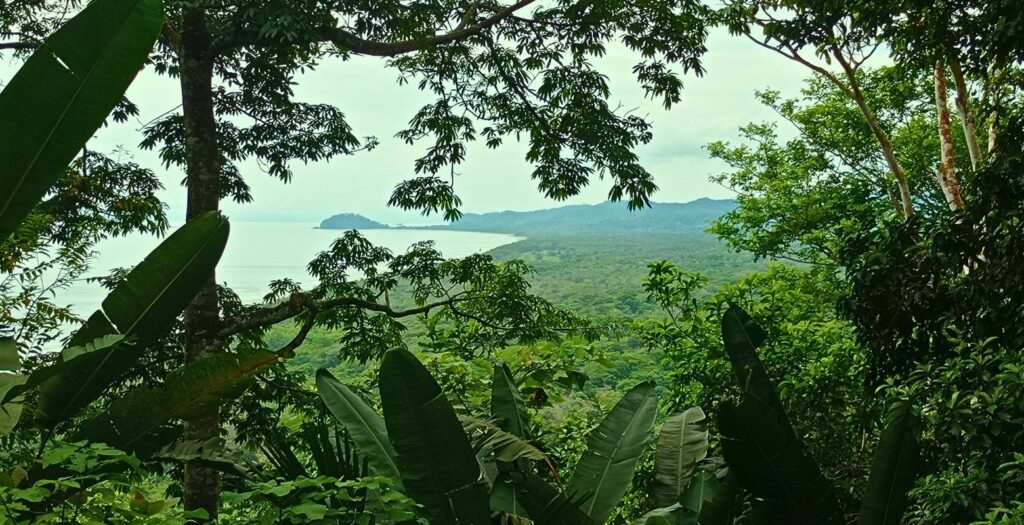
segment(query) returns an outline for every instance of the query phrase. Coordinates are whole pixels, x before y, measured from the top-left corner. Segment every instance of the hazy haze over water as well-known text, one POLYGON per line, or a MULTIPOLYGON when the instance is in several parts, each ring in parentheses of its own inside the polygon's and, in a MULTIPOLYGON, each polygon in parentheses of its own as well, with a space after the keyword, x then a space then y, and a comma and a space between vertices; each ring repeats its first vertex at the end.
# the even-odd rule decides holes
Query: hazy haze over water
MULTIPOLYGON (((260 222, 234 221, 231 225, 231 232, 225 252, 217 268, 217 281, 228 285, 246 302, 258 301, 268 292, 267 285, 273 279, 290 278, 309 288, 317 283, 306 271, 306 265, 316 254, 329 248, 332 241, 343 234, 344 230, 322 230, 314 228, 315 224, 303 222, 260 222)), ((445 257, 456 258, 487 251, 499 246, 517 241, 519 237, 502 234, 474 232, 400 229, 394 230, 379 229, 360 232, 373 244, 389 248, 394 254, 403 253, 414 243, 432 239, 445 257)), ((154 236, 134 235, 101 242, 96 248, 98 255, 91 266, 90 276, 106 275, 112 268, 134 266, 162 241, 154 236)), ((99 306, 106 292, 98 283, 80 282, 68 289, 57 293, 58 304, 73 304, 77 315, 86 317, 99 306)))

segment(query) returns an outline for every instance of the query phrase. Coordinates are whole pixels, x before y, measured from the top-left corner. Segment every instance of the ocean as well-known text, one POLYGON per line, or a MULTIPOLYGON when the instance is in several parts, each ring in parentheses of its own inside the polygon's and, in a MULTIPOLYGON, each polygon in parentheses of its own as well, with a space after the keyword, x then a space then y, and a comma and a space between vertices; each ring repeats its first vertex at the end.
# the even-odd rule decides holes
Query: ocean
MULTIPOLYGON (((314 224, 299 222, 257 222, 233 221, 227 246, 217 269, 217 280, 233 289, 244 302, 259 301, 268 291, 268 284, 272 279, 290 278, 309 288, 317 283, 306 271, 306 264, 320 252, 329 249, 331 242, 343 234, 343 230, 323 230, 315 228, 314 224)), ((404 252, 414 243, 431 239, 446 258, 457 258, 484 252, 522 239, 512 235, 475 232, 404 229, 377 229, 360 232, 375 245, 386 247, 396 254, 404 252)), ((153 236, 134 235, 102 241, 96 248, 98 254, 91 266, 90 276, 106 275, 110 269, 135 265, 162 240, 153 236)), ((78 315, 84 318, 98 308, 106 292, 98 283, 81 281, 57 293, 58 304, 71 304, 78 315)))

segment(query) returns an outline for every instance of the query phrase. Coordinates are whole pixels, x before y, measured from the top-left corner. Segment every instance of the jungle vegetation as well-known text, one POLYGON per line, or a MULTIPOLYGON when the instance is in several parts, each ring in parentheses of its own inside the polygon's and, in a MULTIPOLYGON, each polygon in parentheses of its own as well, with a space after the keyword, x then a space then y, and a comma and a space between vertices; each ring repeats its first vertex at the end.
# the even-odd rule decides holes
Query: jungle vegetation
POLYGON ((1024 521, 1024 216, 1024 112, 1021 103, 1024 15, 1014 0, 857 0, 849 2, 731 0, 715 5, 688 0, 339 2, 335 1, 41 0, 0 5, 0 50, 23 62, 0 94, 0 515, 4 523, 191 523, 668 524, 1012 524, 1024 521), (269 176, 288 182, 294 163, 357 154, 376 145, 351 129, 339 108, 296 101, 291 87, 299 71, 355 56, 377 57, 435 100, 417 112, 399 137, 424 151, 388 203, 457 221, 461 202, 447 173, 464 160, 467 142, 522 140, 539 190, 556 201, 576 194, 595 176, 611 180, 610 205, 642 211, 658 188, 634 151, 653 137, 648 120, 615 107, 598 59, 613 42, 636 52, 635 81, 669 108, 682 97, 682 73, 700 74, 708 31, 717 26, 806 67, 808 76, 800 94, 756 93, 783 123, 737 122, 737 137, 708 143, 707 153, 728 166, 714 180, 736 192, 736 200, 706 230, 625 233, 545 231, 487 254, 445 260, 429 241, 396 254, 346 230, 307 265, 315 287, 275 279, 264 301, 248 304, 216 280, 215 270, 231 230, 219 202, 252 198, 237 162, 256 157, 269 176), (154 170, 86 147, 102 123, 138 114, 125 91, 144 66, 179 82, 182 106, 144 127, 140 143, 186 173, 188 222, 170 233, 154 170), (61 304, 60 291, 84 272, 98 240, 132 232, 166 235, 157 249, 103 280, 109 292, 96 312, 82 320, 61 304))

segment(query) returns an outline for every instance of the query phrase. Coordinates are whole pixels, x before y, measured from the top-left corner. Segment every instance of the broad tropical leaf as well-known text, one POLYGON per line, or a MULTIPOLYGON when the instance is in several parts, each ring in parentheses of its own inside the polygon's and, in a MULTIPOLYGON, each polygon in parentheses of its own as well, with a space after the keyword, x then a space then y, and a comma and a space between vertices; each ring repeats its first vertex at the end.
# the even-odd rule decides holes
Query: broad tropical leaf
POLYGON ((491 416, 500 419, 501 428, 517 436, 528 439, 530 438, 530 432, 529 421, 525 404, 513 380, 511 372, 506 364, 503 363, 499 366, 495 367, 492 380, 491 403, 491 416))
POLYGON ((529 517, 535 525, 598 525, 602 523, 587 515, 582 508, 586 501, 585 497, 576 494, 562 492, 534 474, 526 473, 515 473, 510 474, 519 488, 518 499, 526 510, 529 517))
POLYGON ((461 417, 461 421, 465 432, 470 439, 471 444, 478 457, 492 457, 497 461, 507 463, 515 462, 520 459, 543 461, 547 459, 544 453, 526 440, 512 433, 503 430, 494 422, 471 417, 461 417))
POLYGON ((40 426, 51 427, 71 416, 101 395, 111 383, 135 365, 146 345, 166 332, 207 280, 221 256, 229 234, 228 220, 214 211, 191 220, 168 237, 126 276, 125 280, 106 297, 101 307, 72 338, 72 347, 64 351, 57 364, 59 371, 45 368, 32 374, 53 375, 42 382, 35 417, 40 426), (88 342, 111 334, 119 334, 123 340, 100 349, 84 353, 79 349, 88 342))
POLYGON ((670 506, 655 509, 643 515, 636 523, 636 525, 698 525, 698 514, 677 503, 670 506))
POLYGON ((144 454, 153 452, 163 444, 147 438, 160 433, 167 422, 203 408, 218 404, 222 400, 239 392, 254 375, 281 359, 276 353, 265 351, 246 351, 242 352, 218 354, 184 366, 169 374, 162 385, 151 388, 138 389, 111 404, 108 410, 85 423, 85 435, 90 441, 104 442, 126 451, 144 454))
MULTIPOLYGON (((5 399, 8 392, 25 382, 26 377, 19 373, 22 365, 15 341, 9 337, 2 337, 0 341, 0 400, 5 399)), ((18 422, 22 412, 23 406, 19 399, 13 399, 9 402, 5 401, 0 402, 0 438, 10 433, 18 422)))
POLYGON ((808 456, 785 416, 757 397, 747 395, 739 405, 727 400, 719 405, 719 424, 722 452, 731 472, 742 486, 758 497, 780 503, 786 522, 795 525, 828 525, 845 523, 831 485, 814 461, 808 456))
POLYGON ((588 496, 582 508, 595 523, 605 523, 625 493, 632 478, 636 464, 647 445, 656 413, 657 401, 652 383, 646 382, 638 385, 624 395, 603 420, 588 436, 586 448, 575 469, 566 492, 588 496))
POLYGON ((781 409, 776 390, 756 352, 756 348, 763 344, 766 336, 762 328, 754 322, 744 309, 731 304, 721 321, 724 346, 740 387, 745 391, 781 409))
POLYGON ((428 520, 434 525, 486 525, 490 523, 489 497, 482 476, 479 464, 454 410, 436 382, 423 365, 410 352, 403 350, 391 350, 385 354, 380 367, 380 392, 388 436, 397 454, 398 463, 406 493, 423 507, 428 520))
POLYGON ((397 481, 401 481, 401 474, 398 468, 395 449, 389 440, 385 421, 365 401, 339 381, 325 369, 319 369, 316 375, 316 385, 320 396, 333 416, 346 430, 360 452, 366 459, 369 467, 375 475, 387 477, 397 481))
MULTIPOLYGON (((715 475, 713 481, 706 478, 698 477, 693 478, 688 489, 696 483, 708 481, 701 489, 703 502, 699 512, 699 525, 732 525, 741 511, 737 496, 737 487, 732 475, 728 474, 720 480, 715 475), (710 492, 710 500, 706 495, 710 492)), ((683 499, 684 503, 688 500, 692 505, 693 495, 689 497, 684 493, 683 499)))
POLYGON ((698 462, 706 457, 708 444, 708 433, 704 422, 706 417, 701 407, 692 407, 681 413, 673 415, 666 420, 659 433, 655 453, 655 466, 654 499, 656 507, 668 507, 677 502, 698 462))
POLYGON ((863 525, 899 525, 906 509, 909 491, 915 483, 920 460, 919 453, 920 421, 907 402, 897 402, 892 405, 887 414, 886 423, 874 456, 872 468, 861 509, 858 524, 863 525))
POLYGON ((42 198, 119 101, 144 63, 163 25, 163 12, 160 0, 96 0, 54 33, 34 52, 0 93, 0 233, 0 242, 4 241, 42 198))
POLYGON ((152 456, 156 459, 183 462, 196 462, 221 472, 252 480, 261 479, 258 470, 259 466, 240 451, 228 450, 222 438, 218 437, 203 441, 178 441, 164 447, 152 456))

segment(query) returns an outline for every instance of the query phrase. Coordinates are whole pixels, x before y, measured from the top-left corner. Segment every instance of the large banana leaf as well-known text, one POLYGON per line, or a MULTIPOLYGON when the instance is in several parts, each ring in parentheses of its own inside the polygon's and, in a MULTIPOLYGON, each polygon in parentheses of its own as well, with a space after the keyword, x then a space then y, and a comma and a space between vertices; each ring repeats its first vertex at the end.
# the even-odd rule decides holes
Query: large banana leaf
POLYGON ((34 373, 50 377, 41 382, 35 417, 40 426, 51 427, 71 416, 101 395, 110 384, 136 364, 144 346, 165 333, 208 279, 223 252, 229 233, 228 220, 214 211, 191 220, 167 238, 127 275, 125 280, 106 297, 101 307, 72 338, 72 345, 83 345, 87 341, 113 333, 122 335, 119 342, 94 351, 82 353, 79 346, 74 346, 64 351, 55 366, 58 370, 44 368, 34 373))
POLYGON ((731 472, 740 484, 755 496, 780 503, 779 523, 795 525, 839 525, 844 523, 832 486, 809 456, 784 415, 758 397, 747 395, 739 405, 726 400, 719 405, 719 424, 722 452, 731 472))
POLYGON ((596 429, 588 435, 586 449, 577 464, 566 491, 572 494, 588 495, 582 509, 595 523, 604 523, 625 493, 632 478, 636 464, 647 445, 656 414, 657 402, 652 383, 646 382, 638 385, 623 396, 596 429))
POLYGON ((656 507, 668 507, 676 503, 698 462, 706 457, 708 442, 708 434, 705 422, 706 415, 700 407, 692 407, 681 413, 673 415, 666 420, 659 433, 656 446, 654 472, 655 476, 654 489, 654 499, 656 507))
POLYGON ((781 405, 776 390, 756 352, 756 348, 763 344, 766 334, 743 309, 735 305, 730 305, 721 320, 724 346, 740 386, 746 392, 767 402, 781 411, 781 405))
POLYGON ((513 473, 508 475, 514 479, 515 485, 519 487, 518 494, 518 500, 526 510, 530 518, 535 525, 598 525, 602 523, 587 515, 582 508, 586 501, 584 497, 577 494, 562 492, 534 474, 528 473, 513 473))
POLYGON ((691 479, 689 484, 681 497, 682 504, 699 513, 698 522, 702 525, 732 525, 739 514, 741 509, 736 496, 737 488, 731 474, 727 475, 721 479, 710 473, 704 473, 691 479), (693 503, 700 500, 699 508, 693 503))
POLYGON ((96 0, 54 33, 29 58, 0 94, 0 242, 4 241, 41 199, 119 101, 148 56, 163 24, 163 12, 160 0, 96 0))
POLYGON ((369 467, 374 474, 400 481, 401 475, 396 462, 396 453, 389 439, 385 422, 365 401, 339 381, 325 369, 319 369, 316 375, 316 385, 320 396, 333 416, 346 430, 360 452, 366 459, 369 467))
POLYGON ((111 404, 107 411, 92 418, 85 425, 85 436, 92 441, 103 442, 130 452, 135 452, 141 455, 153 452, 164 445, 151 437, 155 435, 163 436, 164 426, 170 421, 217 404, 222 400, 238 393, 254 375, 280 359, 277 354, 267 351, 242 351, 244 352, 218 354, 186 365, 169 374, 162 385, 151 388, 143 388, 133 391, 111 404))
POLYGON ((506 364, 502 363, 494 369, 492 381, 491 402, 491 411, 492 417, 500 419, 501 428, 515 435, 523 438, 530 439, 530 432, 529 421, 525 405, 513 380, 511 372, 506 364))
POLYGON ((892 405, 887 413, 886 424, 876 450, 868 483, 861 509, 858 524, 863 525, 899 525, 907 506, 908 492, 914 485, 919 465, 919 445, 920 429, 919 420, 909 404, 905 402, 897 402, 892 405))
MULTIPOLYGON (((25 376, 19 373, 21 362, 15 341, 9 337, 2 337, 0 341, 0 399, 4 399, 11 389, 25 382, 25 376)), ((19 399, 8 402, 0 402, 0 438, 10 433, 19 420, 21 415, 23 406, 19 399)))
POLYGON ((385 354, 380 367, 380 392, 388 436, 397 454, 398 463, 406 493, 423 507, 427 518, 432 525, 486 525, 490 523, 489 499, 480 468, 469 441, 455 412, 436 382, 423 365, 410 352, 403 350, 391 350, 385 354))

